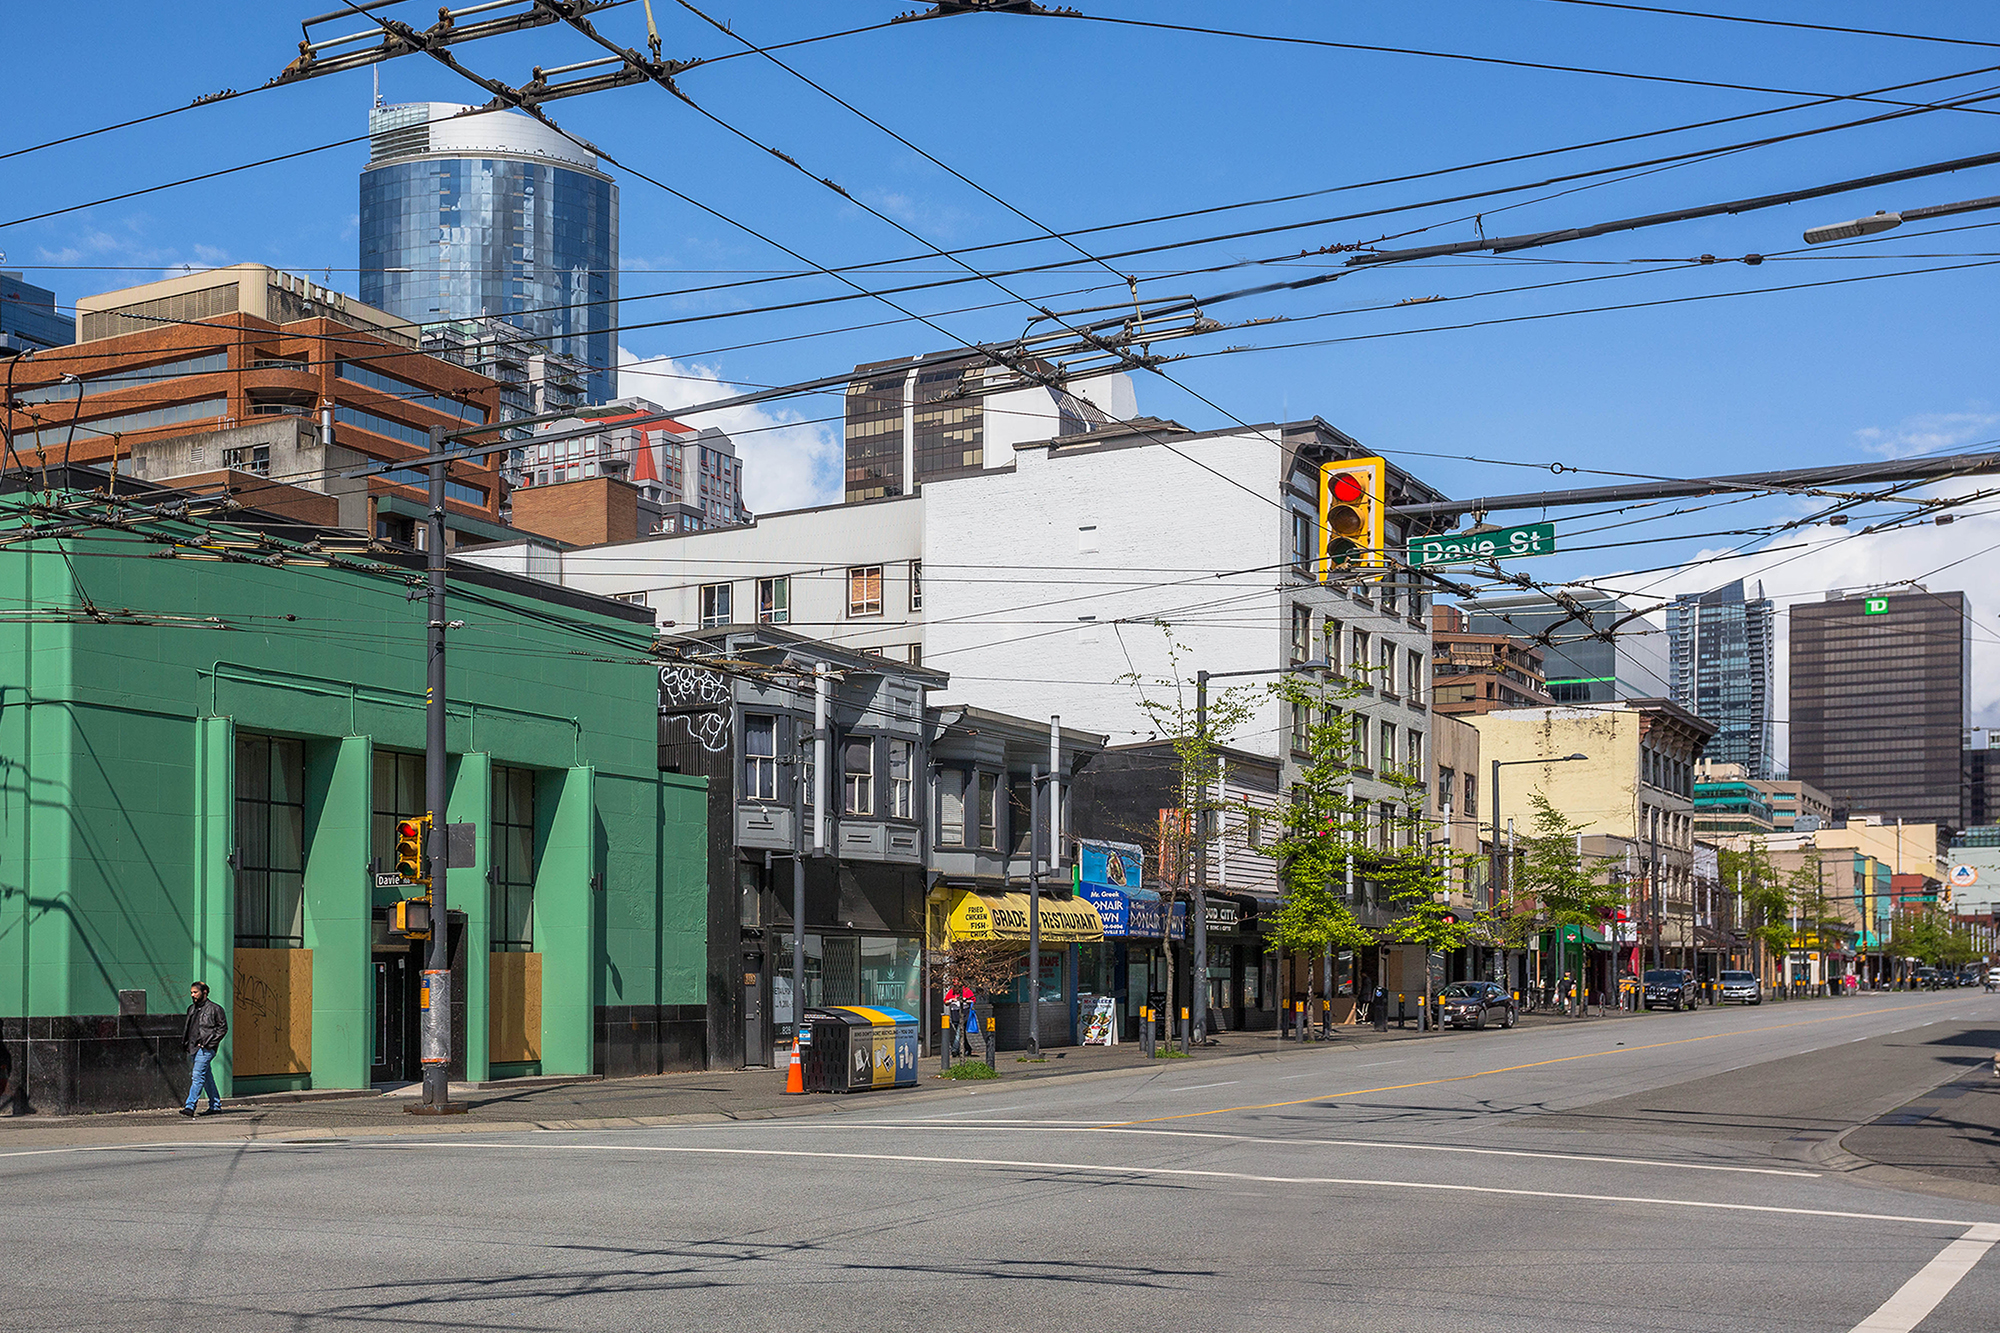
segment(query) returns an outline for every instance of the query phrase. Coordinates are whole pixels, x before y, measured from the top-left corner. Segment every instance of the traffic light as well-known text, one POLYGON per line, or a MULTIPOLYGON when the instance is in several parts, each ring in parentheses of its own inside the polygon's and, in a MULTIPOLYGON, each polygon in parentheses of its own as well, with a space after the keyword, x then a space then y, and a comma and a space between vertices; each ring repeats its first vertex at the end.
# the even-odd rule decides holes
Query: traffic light
POLYGON ((431 822, 428 814, 420 818, 399 821, 396 827, 395 869, 397 874, 407 882, 429 886, 429 879, 424 870, 424 846, 431 822))
POLYGON ((391 907, 388 928, 391 934, 418 940, 429 939, 431 932, 431 913, 432 901, 428 894, 418 898, 398 901, 391 907))
POLYGON ((1337 567, 1385 566, 1386 461, 1378 457, 1339 460, 1322 466, 1319 505, 1320 531, 1320 577, 1324 582, 1337 567))

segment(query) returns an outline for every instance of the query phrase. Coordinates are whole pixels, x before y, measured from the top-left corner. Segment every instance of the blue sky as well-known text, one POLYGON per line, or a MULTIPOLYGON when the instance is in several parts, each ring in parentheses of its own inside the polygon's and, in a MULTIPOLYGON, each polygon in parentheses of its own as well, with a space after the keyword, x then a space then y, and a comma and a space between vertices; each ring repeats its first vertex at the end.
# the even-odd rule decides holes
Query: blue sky
MULTIPOLYGON (((1875 458, 2000 438, 1992 314, 1998 268, 1972 267, 1815 289, 1190 360, 1138 385, 1141 410, 1203 427, 1320 415, 1454 495, 1594 484, 1588 470, 1684 475, 1875 458)), ((1280 45, 1067 19, 972 16, 905 25, 783 52, 786 61, 1047 226, 1066 229, 1370 180, 1787 105, 1801 97, 1399 55, 1280 45)), ((1227 332, 1184 351, 1350 336, 1954 265, 2000 257, 2000 212, 1970 215, 1837 252, 1691 267, 1629 262, 1797 251, 1803 227, 1869 212, 2000 193, 2000 171, 1981 169, 1856 195, 1551 248, 1530 259, 1466 258, 1355 274, 1314 290, 1212 307, 1215 318, 1325 317, 1227 332), (1369 311, 1355 309, 1579 278, 1580 286, 1369 311)), ((1096 0, 1087 13, 1833 94, 2000 66, 2000 49, 1715 22, 1537 0, 1388 5, 1096 0)), ((1323 257, 1196 275, 1185 272, 1414 230, 1413 244, 1570 225, 1789 188, 1990 150, 1993 116, 1945 110, 1676 167, 1116 260, 1157 299, 1312 273, 1323 257)), ((354 287, 357 145, 0 231, 6 263, 69 298, 155 277, 166 266, 257 260, 354 287)), ((185 7, 79 2, 9 12, 11 116, 0 151, 264 81, 292 57, 303 16, 339 6, 326 0, 185 7)), ((643 85, 551 106, 558 121, 628 164, 828 266, 919 253, 923 247, 657 89, 643 85)), ((0 163, 0 213, 19 217, 363 133, 371 88, 365 71, 273 91, 0 163)), ((680 83, 697 103, 944 247, 1034 235, 1026 223, 758 56, 687 71, 680 83)), ((798 335, 898 318, 879 303, 854 303, 629 331, 623 347, 678 378, 628 381, 657 401, 691 385, 784 383, 947 343, 944 334, 909 322, 801 339, 798 335)), ((615 167, 621 184, 624 322, 713 316, 754 302, 744 291, 633 299, 799 265, 770 246, 615 167)), ((1088 237, 1099 252, 1382 208, 1848 120, 1887 109, 1848 102, 1506 166, 1088 237)), ((1605 580, 1649 595, 1765 568, 1781 596, 1916 576, 2000 542, 1993 519, 1968 516, 1952 526, 1871 539, 1819 526, 1759 561, 1605 580)), ((1661 518, 1564 544, 1671 537, 1655 545, 1574 551, 1536 571, 1547 577, 1594 577, 1690 560, 1745 540, 1708 534, 1811 512, 1800 500, 1765 500, 1661 518)), ((1717 3, 1724 12, 2000 41, 1990 4, 1717 3)), ((838 485, 835 434, 814 425, 755 437, 750 497, 765 508, 828 496, 838 485)), ((706 11, 765 44, 884 21, 914 0, 716 3, 706 11)), ((468 65, 510 83, 593 52, 577 35, 546 28, 458 49, 468 65)), ((1022 328, 1021 309, 990 285, 968 283, 934 292, 921 308, 958 339, 1000 339, 1022 328)), ((1982 556, 1935 575, 1930 586, 1974 592, 1982 718, 2000 696, 1989 674, 1992 559, 1982 556)), ((381 69, 386 99, 484 100, 449 72, 411 55, 381 69)), ((1085 265, 1008 284, 1059 306, 1124 299, 1105 269, 1085 265)), ((668 55, 717 57, 741 48, 673 0, 654 0, 668 55)), ((1995 68, 1905 94, 1913 99, 2000 91, 1995 68)), ((640 4, 600 14, 601 30, 638 45, 645 31, 640 4)), ((844 290, 822 277, 751 289, 803 300, 844 290)), ((999 253, 1026 264, 1077 257, 1048 240, 999 253)), ((806 399, 793 417, 829 415, 838 403, 806 399)), ((391 12, 422 25, 435 7, 408 3, 391 12)), ((948 276, 937 258, 902 267, 948 276)))

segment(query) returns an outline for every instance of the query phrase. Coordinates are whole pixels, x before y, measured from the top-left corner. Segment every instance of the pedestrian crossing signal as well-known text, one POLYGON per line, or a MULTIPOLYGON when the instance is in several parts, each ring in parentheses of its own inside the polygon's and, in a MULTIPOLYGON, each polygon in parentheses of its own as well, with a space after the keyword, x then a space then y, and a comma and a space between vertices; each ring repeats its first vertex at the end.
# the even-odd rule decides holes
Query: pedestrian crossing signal
POLYGON ((397 902, 390 908, 389 929, 391 934, 415 940, 429 940, 431 933, 431 899, 427 896, 397 902))
POLYGON ((1319 503, 1320 576, 1323 581, 1343 567, 1383 567, 1386 563, 1386 461, 1378 457, 1337 460, 1322 466, 1319 503))
POLYGON ((419 819, 399 821, 396 827, 395 868, 397 874, 406 882, 428 886, 429 880, 424 871, 424 843, 431 819, 427 815, 419 819))

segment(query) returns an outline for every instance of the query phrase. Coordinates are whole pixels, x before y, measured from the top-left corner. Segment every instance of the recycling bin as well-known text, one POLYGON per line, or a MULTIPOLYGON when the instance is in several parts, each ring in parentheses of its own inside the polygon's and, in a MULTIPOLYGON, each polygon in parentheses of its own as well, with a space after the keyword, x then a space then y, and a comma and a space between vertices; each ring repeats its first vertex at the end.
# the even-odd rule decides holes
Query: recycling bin
POLYGON ((806 1010, 805 1018, 810 1037, 802 1045, 802 1080, 808 1092, 849 1092, 917 1085, 918 1018, 901 1010, 859 1006, 832 1006, 806 1010))

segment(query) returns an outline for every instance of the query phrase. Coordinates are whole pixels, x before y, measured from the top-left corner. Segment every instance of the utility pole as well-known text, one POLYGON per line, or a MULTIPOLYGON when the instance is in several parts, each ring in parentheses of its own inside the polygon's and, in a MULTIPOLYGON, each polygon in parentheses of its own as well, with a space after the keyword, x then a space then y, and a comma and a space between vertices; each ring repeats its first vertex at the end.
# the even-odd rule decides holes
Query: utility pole
POLYGON ((1197 670, 1196 693, 1196 721, 1197 771, 1194 776, 1199 783, 1200 797, 1190 823, 1194 844, 1194 867, 1190 926, 1192 937, 1192 976, 1189 991, 1191 1022, 1189 1037, 1191 1044, 1203 1044, 1206 1038, 1207 958, 1206 907, 1208 800, 1207 683, 1210 673, 1197 670))
POLYGON ((1649 909, 1652 917, 1653 933, 1652 968, 1657 971, 1662 965, 1663 894, 1659 853, 1657 813, 1649 827, 1650 850, 1648 883, 1649 909))
MULTIPOLYGON (((1032 818, 1033 829, 1031 837, 1031 868, 1029 890, 1028 989, 1028 1059, 1041 1059, 1039 1036, 1040 982, 1040 946, 1039 901, 1045 866, 1045 828, 1042 820, 1032 818)), ((1048 799, 1054 800, 1053 781, 1046 781, 1040 765, 1031 768, 1031 794, 1046 793, 1048 799)))
MULTIPOLYGON (((446 617, 445 488, 447 463, 440 459, 428 467, 427 580, 426 802, 429 813, 427 859, 432 900, 430 941, 423 976, 424 1001, 421 1040, 422 1080, 421 1110, 430 1114, 445 1114, 453 1110, 449 1096, 451 1049, 451 982, 449 942, 446 800, 446 617)), ((432 428, 432 453, 442 448, 441 428, 432 428)))

